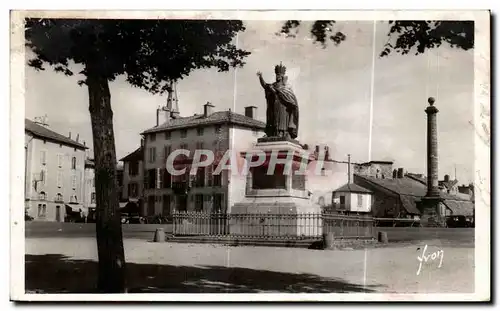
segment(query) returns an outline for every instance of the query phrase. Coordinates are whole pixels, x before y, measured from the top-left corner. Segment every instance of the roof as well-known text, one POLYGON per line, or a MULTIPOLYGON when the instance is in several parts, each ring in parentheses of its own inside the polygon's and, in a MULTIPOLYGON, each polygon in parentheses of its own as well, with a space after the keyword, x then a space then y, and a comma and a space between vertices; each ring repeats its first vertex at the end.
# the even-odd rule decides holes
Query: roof
POLYGON ((407 212, 411 214, 415 214, 420 215, 421 213, 417 207, 417 202, 419 199, 413 196, 404 195, 400 195, 400 200, 403 206, 407 212))
POLYGON ((359 165, 366 166, 364 165, 377 164, 392 164, 395 162, 391 161, 370 161, 368 162, 362 163, 359 165))
POLYGON ((417 181, 423 184, 423 185, 427 185, 427 181, 422 174, 407 173, 406 175, 405 173, 405 177, 407 177, 417 181))
POLYGON ((438 185, 441 187, 445 187, 446 189, 450 189, 457 184, 458 184, 458 180, 451 180, 447 181, 443 180, 442 181, 438 181, 438 185))
POLYGON ((234 125, 239 125, 245 127, 260 129, 265 129, 266 125, 265 123, 243 115, 229 111, 218 111, 220 112, 215 112, 206 117, 202 115, 197 115, 172 119, 158 126, 148 129, 140 134, 144 134, 164 131, 167 130, 179 129, 195 127, 203 125, 211 125, 227 123, 234 125))
POLYGON ((28 119, 25 119, 25 131, 31 133, 33 136, 56 142, 77 148, 84 149, 88 149, 86 146, 67 137, 51 130, 32 121, 28 119))
POLYGON ((452 211, 452 215, 468 216, 472 216, 474 213, 474 205, 472 201, 450 200, 445 200, 443 203, 452 211))
POLYGON ((136 150, 122 158, 120 161, 126 162, 135 161, 141 161, 143 158, 143 149, 144 148, 140 147, 136 149, 136 150))
MULTIPOLYGON (((369 183, 373 183, 394 193, 400 195, 400 197, 405 196, 411 196, 418 200, 420 198, 425 196, 427 192, 427 188, 426 185, 415 179, 407 176, 400 178, 388 179, 390 178, 383 179, 355 174, 355 176, 361 178, 369 183)), ((441 197, 446 200, 465 201, 470 202, 470 199, 467 198, 445 193, 440 193, 441 197)), ((403 206, 404 203, 402 198, 403 206)))
POLYGON ((351 184, 346 184, 335 190, 333 191, 336 192, 345 192, 364 193, 371 193, 373 192, 360 186, 359 185, 350 183, 351 184))

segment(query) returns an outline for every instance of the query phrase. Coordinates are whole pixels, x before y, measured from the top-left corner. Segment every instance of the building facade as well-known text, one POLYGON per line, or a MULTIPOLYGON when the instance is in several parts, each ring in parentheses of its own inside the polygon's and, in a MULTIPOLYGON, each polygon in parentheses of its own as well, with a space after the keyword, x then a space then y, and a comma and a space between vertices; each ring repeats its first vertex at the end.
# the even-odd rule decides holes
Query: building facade
MULTIPOLYGON (((220 111, 214 112, 214 106, 209 103, 204 105, 203 113, 187 117, 181 117, 176 114, 168 113, 168 109, 163 109, 163 119, 159 118, 156 126, 141 133, 143 137, 143 179, 142 198, 144 203, 142 211, 145 216, 160 215, 167 215, 179 211, 229 212, 232 205, 242 199, 245 193, 245 187, 246 177, 236 171, 223 170, 218 174, 214 172, 228 149, 234 152, 243 151, 251 147, 264 132, 265 124, 255 119, 255 107, 247 107, 244 114, 240 114, 229 111, 220 111), (194 152, 199 149, 212 150, 216 158, 212 165, 199 169, 191 175, 191 169, 194 158, 194 152), (170 154, 178 149, 190 150, 190 155, 177 155, 173 164, 175 169, 181 170, 185 168, 185 173, 179 176, 173 176, 166 170, 167 160, 170 154)), ((128 189, 130 184, 137 182, 125 169, 124 187, 128 189)), ((130 165, 131 161, 124 161, 125 165, 130 165)))
POLYGON ((78 141, 78 135, 75 140, 71 139, 71 134, 67 137, 49 129, 47 125, 41 125, 25 118, 25 208, 27 214, 37 220, 64 222, 66 210, 78 211, 83 209, 85 177, 85 154, 86 146, 78 141))
POLYGON ((85 180, 84 200, 83 202, 85 215, 88 215, 89 209, 96 209, 96 199, 95 176, 95 162, 91 159, 86 159, 85 162, 85 172, 84 170, 85 180))

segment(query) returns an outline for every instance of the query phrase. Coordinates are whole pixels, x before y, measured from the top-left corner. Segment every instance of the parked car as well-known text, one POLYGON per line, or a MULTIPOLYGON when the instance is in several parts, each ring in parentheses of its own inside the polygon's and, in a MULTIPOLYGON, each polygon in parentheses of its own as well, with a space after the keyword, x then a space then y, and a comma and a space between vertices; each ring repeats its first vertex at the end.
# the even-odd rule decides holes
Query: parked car
POLYGON ((34 220, 34 217, 31 216, 27 214, 25 214, 25 221, 30 221, 34 220))
POLYGON ((469 220, 468 222, 465 216, 451 216, 447 218, 447 226, 451 228, 465 228, 472 227, 473 225, 469 220))

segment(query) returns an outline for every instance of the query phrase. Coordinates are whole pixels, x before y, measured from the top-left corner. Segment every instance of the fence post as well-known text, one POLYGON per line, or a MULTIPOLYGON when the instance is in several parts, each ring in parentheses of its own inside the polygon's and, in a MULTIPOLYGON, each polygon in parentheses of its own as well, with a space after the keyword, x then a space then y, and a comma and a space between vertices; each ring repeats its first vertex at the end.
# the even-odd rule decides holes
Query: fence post
POLYGON ((335 245, 334 238, 334 234, 333 232, 329 232, 327 233, 323 233, 323 248, 329 250, 335 249, 334 248, 334 243, 335 245))
POLYGON ((165 242, 165 233, 163 228, 157 228, 155 232, 154 241, 155 242, 161 243, 165 242))
POLYGON ((388 241, 387 232, 381 231, 379 231, 378 234, 378 241, 385 244, 389 242, 388 241))

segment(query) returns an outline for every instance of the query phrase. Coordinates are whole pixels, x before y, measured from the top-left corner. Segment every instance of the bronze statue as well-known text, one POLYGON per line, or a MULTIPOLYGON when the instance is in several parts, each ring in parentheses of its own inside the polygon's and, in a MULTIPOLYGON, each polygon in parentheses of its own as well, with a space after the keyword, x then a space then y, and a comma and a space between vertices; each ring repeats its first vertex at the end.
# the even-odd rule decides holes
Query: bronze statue
POLYGON ((276 82, 269 84, 264 81, 261 71, 257 73, 261 84, 265 91, 265 95, 267 103, 266 126, 265 132, 267 137, 279 137, 295 139, 298 135, 299 115, 298 102, 294 93, 290 86, 287 84, 286 67, 281 64, 276 66, 275 65, 276 82))

